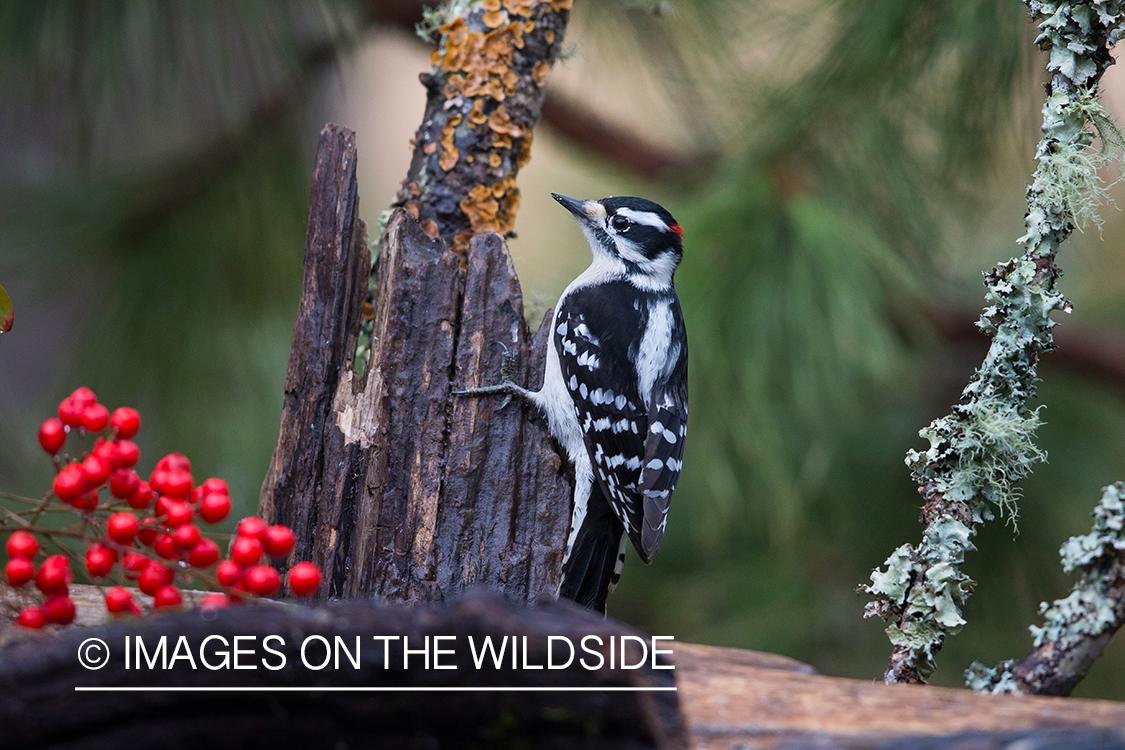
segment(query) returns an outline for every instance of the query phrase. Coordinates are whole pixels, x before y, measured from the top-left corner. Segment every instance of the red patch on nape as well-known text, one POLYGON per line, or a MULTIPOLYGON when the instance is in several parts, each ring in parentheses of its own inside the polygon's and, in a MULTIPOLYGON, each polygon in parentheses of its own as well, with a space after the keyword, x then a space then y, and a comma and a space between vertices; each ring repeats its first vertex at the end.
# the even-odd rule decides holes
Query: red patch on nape
POLYGON ((669 231, 674 233, 682 240, 683 235, 683 231, 679 224, 673 223, 668 227, 669 231))

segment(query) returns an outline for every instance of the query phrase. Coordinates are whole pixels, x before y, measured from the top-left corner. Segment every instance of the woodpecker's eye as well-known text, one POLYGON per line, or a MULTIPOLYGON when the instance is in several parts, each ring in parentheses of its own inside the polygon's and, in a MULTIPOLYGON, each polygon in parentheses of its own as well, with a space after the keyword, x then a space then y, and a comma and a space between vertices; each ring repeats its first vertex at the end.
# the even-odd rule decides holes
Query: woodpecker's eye
POLYGON ((618 232, 623 232, 628 228, 630 224, 629 220, 621 216, 615 216, 611 219, 610 223, 613 229, 618 232))

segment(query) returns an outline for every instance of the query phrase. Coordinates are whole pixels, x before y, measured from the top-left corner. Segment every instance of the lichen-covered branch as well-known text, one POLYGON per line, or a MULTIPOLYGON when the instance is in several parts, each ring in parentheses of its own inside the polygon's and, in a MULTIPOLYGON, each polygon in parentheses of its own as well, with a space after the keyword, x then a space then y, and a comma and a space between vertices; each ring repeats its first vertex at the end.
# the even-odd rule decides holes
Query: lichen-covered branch
POLYGON ((428 92, 426 111, 414 140, 414 152, 409 172, 395 201, 420 221, 425 232, 463 255, 473 234, 484 232, 507 234, 512 230, 521 195, 514 182, 519 169, 529 161, 533 130, 542 108, 545 81, 561 45, 573 0, 455 0, 432 21, 441 38, 432 58, 433 72, 420 76, 428 92))
POLYGON ((1100 503, 1093 512, 1094 526, 1089 534, 1071 537, 1059 550, 1065 572, 1077 571, 1080 577, 1067 597, 1039 606, 1045 624, 1030 627, 1035 649, 1022 660, 1008 660, 992 669, 976 661, 966 673, 967 686, 979 692, 1068 696, 1125 622, 1125 483, 1118 482, 1104 488, 1100 503))
POLYGON ((926 528, 920 545, 899 547, 861 590, 873 596, 864 616, 878 616, 889 623, 887 631, 894 648, 885 677, 887 682, 924 682, 945 639, 965 624, 959 611, 975 583, 960 569, 979 523, 992 517, 993 507, 1015 519, 1016 484, 1044 454, 1031 442, 1039 419, 1028 403, 1035 393, 1037 357, 1052 348, 1050 313, 1070 306, 1056 289, 1058 248, 1077 224, 1090 217, 1101 196, 1094 170, 1100 159, 1087 153, 1098 129, 1104 144, 1115 140, 1095 96, 1099 79, 1112 60, 1109 50, 1122 33, 1122 3, 1116 0, 1077 2, 1026 0, 1040 30, 1036 43, 1050 54, 1043 119, 1043 137, 1036 150, 1037 169, 1027 193, 1026 233, 1019 241, 1026 251, 986 274, 987 304, 978 325, 992 337, 991 348, 951 414, 935 421, 919 433, 931 443, 925 452, 910 451, 906 459, 925 502, 920 519, 926 528))

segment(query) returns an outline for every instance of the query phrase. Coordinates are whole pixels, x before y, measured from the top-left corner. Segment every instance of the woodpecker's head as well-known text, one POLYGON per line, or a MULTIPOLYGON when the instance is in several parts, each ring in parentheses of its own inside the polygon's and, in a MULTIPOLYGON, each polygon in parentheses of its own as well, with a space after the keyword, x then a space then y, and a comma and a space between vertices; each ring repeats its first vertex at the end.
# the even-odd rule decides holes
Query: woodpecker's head
POLYGON ((600 200, 581 201, 556 194, 551 195, 576 217, 589 243, 596 262, 602 260, 620 264, 623 272, 633 283, 645 288, 664 289, 671 287, 673 274, 682 257, 682 230, 668 211, 652 201, 634 197, 611 197, 600 200))

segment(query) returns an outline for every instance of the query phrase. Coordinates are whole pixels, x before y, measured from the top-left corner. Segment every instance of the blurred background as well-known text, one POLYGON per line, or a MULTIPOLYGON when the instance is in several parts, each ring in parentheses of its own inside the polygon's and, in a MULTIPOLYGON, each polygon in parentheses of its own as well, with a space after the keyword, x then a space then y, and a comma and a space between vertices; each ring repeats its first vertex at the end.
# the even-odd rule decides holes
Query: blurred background
MULTIPOLYGON (((787 654, 833 675, 880 679, 890 650, 880 622, 862 620, 864 599, 853 592, 897 545, 918 542, 920 499, 902 459, 924 425, 949 411, 988 345, 972 326, 983 304, 981 273, 1016 253, 1041 106, 1044 59, 1024 7, 1015 0, 578 0, 529 165, 518 178, 524 198, 511 245, 533 325, 590 258, 582 237, 549 196, 643 195, 667 206, 685 228, 685 259, 676 277, 691 344, 691 437, 664 547, 651 568, 630 559, 609 613, 653 634, 787 654)), ((141 470, 170 450, 191 456, 196 476, 228 479, 241 515, 251 514, 277 437, 289 343, 300 287, 308 184, 320 127, 333 120, 357 132, 361 215, 375 227, 407 170, 431 48, 412 32, 424 5, 413 0, 308 0, 304 2, 20 2, 0 3, 0 280, 16 305, 15 328, 0 339, 0 489, 38 497, 52 474, 34 430, 72 388, 88 384, 108 406, 133 405, 143 413, 141 470)), ((965 569, 979 584, 963 613, 969 624, 942 651, 934 683, 957 686, 968 663, 1024 656, 1039 602, 1063 596, 1071 582, 1058 565, 1057 548, 1068 536, 1088 531, 1101 486, 1125 478, 1125 220, 1113 204, 1064 247, 1062 288, 1076 308, 1059 329, 1062 346, 1041 364, 1042 446, 1050 456, 1024 484, 1018 532, 1001 520, 983 527, 965 569)), ((1118 638, 1076 694, 1125 700, 1125 645, 1118 638)), ((1125 77, 1112 67, 1105 80, 1107 108, 1120 119, 1125 109, 1125 77)))

